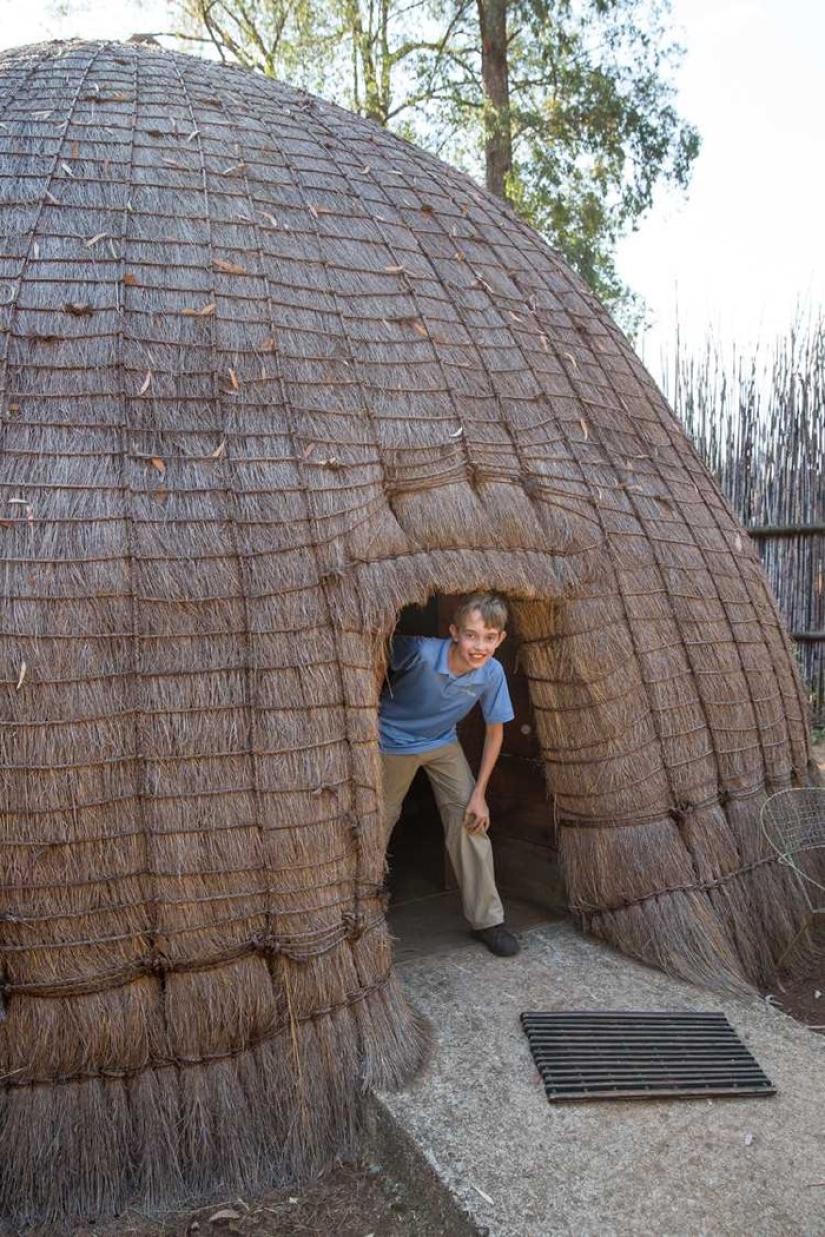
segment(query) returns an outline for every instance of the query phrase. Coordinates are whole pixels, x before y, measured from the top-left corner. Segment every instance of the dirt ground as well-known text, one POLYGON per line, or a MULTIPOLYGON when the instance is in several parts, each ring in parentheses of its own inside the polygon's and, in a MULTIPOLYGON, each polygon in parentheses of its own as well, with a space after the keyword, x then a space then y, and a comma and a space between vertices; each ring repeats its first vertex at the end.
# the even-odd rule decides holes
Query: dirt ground
POLYGON ((771 994, 773 1003, 793 1018, 820 1034, 825 1034, 825 930, 819 930, 817 956, 810 970, 803 976, 779 986, 776 992, 771 994))
MULTIPOLYGON (((154 1218, 130 1211, 109 1222, 82 1225, 70 1230, 71 1237, 220 1237, 228 1233, 245 1237, 448 1237, 443 1221, 417 1199, 381 1165, 373 1163, 341 1165, 310 1186, 271 1191, 251 1198, 227 1197, 201 1207, 154 1218)), ((57 1237, 53 1229, 28 1228, 19 1237, 57 1237)), ((18 1230, 0 1226, 1 1237, 18 1237, 18 1230)))

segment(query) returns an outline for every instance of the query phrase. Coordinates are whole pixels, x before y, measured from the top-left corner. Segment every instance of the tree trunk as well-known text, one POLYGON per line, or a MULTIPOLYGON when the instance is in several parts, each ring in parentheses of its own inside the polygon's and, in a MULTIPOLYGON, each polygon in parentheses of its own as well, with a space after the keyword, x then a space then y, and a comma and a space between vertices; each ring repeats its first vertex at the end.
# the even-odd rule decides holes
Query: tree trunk
POLYGON ((512 165, 512 138, 509 105, 508 53, 507 32, 507 0, 477 0, 481 40, 481 60, 484 97, 485 159, 487 189, 501 198, 507 199, 506 181, 512 165))
POLYGON ((360 0, 348 0, 346 8, 346 17, 349 24, 354 50, 354 68, 355 72, 354 93, 357 109, 360 114, 384 127, 387 125, 386 107, 382 106, 382 100, 376 68, 374 40, 371 26, 365 30, 361 13, 360 0), (359 67, 363 82, 363 99, 359 99, 358 76, 359 67))

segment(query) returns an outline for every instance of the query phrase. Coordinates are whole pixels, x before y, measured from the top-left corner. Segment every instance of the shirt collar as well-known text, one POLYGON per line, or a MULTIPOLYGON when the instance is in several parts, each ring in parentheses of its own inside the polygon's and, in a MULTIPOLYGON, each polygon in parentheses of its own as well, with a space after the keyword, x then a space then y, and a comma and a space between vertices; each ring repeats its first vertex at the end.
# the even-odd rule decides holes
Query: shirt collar
POLYGON ((450 647, 453 642, 451 638, 443 640, 435 662, 435 671, 451 679, 460 679, 464 682, 474 682, 482 673, 484 666, 470 670, 458 676, 450 669, 448 660, 450 647))

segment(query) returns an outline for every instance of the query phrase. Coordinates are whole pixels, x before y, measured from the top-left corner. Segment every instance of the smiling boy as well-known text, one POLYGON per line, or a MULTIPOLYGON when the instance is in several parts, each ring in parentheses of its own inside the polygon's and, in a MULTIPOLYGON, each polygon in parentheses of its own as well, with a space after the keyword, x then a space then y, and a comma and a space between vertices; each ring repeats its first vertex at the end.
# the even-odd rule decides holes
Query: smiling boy
POLYGON ((423 766, 432 785, 445 833, 446 846, 461 890, 463 909, 474 936, 500 957, 519 953, 518 941, 505 925, 503 907, 495 884, 492 850, 487 833, 490 821, 485 791, 502 747, 503 725, 514 716, 503 668, 493 655, 505 638, 507 610, 504 600, 493 594, 478 594, 470 597, 456 610, 448 639, 394 636, 390 654, 391 679, 382 693, 379 710, 380 745, 382 754, 385 834, 387 842, 401 811, 403 801, 417 770, 423 766), (473 775, 457 737, 456 726, 479 702, 485 722, 485 737, 477 775, 473 775))

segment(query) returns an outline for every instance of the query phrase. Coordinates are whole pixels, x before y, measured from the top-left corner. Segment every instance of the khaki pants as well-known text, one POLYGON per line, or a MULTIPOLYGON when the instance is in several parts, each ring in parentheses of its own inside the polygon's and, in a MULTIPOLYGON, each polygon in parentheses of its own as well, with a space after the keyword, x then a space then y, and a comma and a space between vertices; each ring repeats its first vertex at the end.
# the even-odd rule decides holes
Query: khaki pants
POLYGON ((492 849, 487 833, 469 834, 463 826, 464 811, 475 786, 475 780, 459 743, 452 743, 427 752, 410 755, 382 754, 385 838, 386 845, 400 815, 404 798, 418 769, 424 767, 432 786, 445 834, 445 842, 462 895, 463 913, 473 929, 491 927, 504 921, 503 907, 495 885, 492 849))

